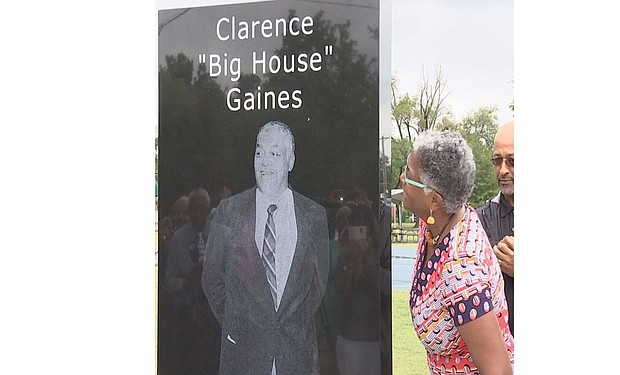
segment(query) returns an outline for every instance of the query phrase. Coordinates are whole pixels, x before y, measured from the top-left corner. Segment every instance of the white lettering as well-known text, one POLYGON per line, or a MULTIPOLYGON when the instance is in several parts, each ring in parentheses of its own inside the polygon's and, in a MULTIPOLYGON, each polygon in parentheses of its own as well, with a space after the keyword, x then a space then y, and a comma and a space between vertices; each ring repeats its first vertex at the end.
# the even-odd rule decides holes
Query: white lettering
POLYGON ((240 27, 237 35, 240 40, 244 40, 249 38, 248 35, 248 23, 244 21, 240 21, 239 23, 239 27, 240 27))
POLYGON ((274 20, 269 19, 263 20, 241 20, 237 22, 236 17, 232 16, 231 18, 225 17, 220 18, 216 24, 216 34, 219 40, 223 41, 234 40, 242 40, 253 39, 259 36, 267 38, 291 35, 296 36, 301 34, 308 35, 312 35, 314 23, 312 16, 306 16, 301 19, 296 16, 288 20, 284 18, 277 18, 274 20))
POLYGON ((315 52, 311 55, 310 60, 310 68, 314 71, 320 71, 321 69, 322 57, 320 53, 316 52, 315 52))
POLYGON ((230 73, 232 74, 231 81, 235 82, 239 80, 241 71, 240 65, 241 63, 239 56, 234 58, 233 57, 230 63, 230 73))
POLYGON ((233 94, 238 94, 234 96, 238 96, 241 92, 240 89, 236 88, 233 88, 228 91, 227 98, 227 104, 228 108, 232 111, 238 111, 241 107, 241 102, 240 98, 236 97, 233 98, 233 94))
POLYGON ((275 55, 273 55, 269 60, 269 69, 272 74, 276 74, 279 72, 280 68, 280 60, 279 56, 275 55), (275 67, 274 65, 275 62, 275 67))
POLYGON ((230 21, 228 18, 224 17, 219 19, 216 25, 216 33, 219 40, 224 41, 228 40, 230 37, 229 33, 225 35, 227 36, 223 36, 220 31, 221 31, 220 28, 221 24, 224 22, 228 23, 230 26, 230 21))
POLYGON ((293 26, 295 22, 299 24, 300 21, 298 17, 292 17, 290 21, 289 22, 289 30, 290 34, 295 36, 299 35, 299 30, 300 29, 294 30, 293 26))
POLYGON ((268 91, 262 92, 260 85, 255 92, 243 92, 238 88, 233 88, 228 91, 227 96, 227 105, 229 109, 234 112, 238 111, 242 109, 246 111, 263 110, 286 109, 292 108, 297 109, 301 108, 303 104, 302 95, 302 91, 297 89, 289 93, 287 90, 277 91, 268 91))
POLYGON ((213 54, 209 55, 209 73, 210 77, 215 77, 219 76, 221 72, 220 57, 220 56, 216 54, 213 54))
POLYGON ((270 38, 272 35, 272 28, 273 26, 271 21, 270 20, 266 20, 262 23, 261 32, 264 38, 270 38))
POLYGON ((266 74, 265 66, 266 54, 264 50, 262 53, 262 59, 258 60, 257 61, 257 56, 256 52, 253 52, 253 65, 252 63, 253 69, 253 74, 257 74, 258 69, 257 68, 258 65, 262 65, 262 69, 261 70, 262 74, 266 74))
POLYGON ((313 33, 312 26, 313 28, 313 18, 309 16, 305 16, 302 21, 302 25, 301 29, 302 31, 305 35, 309 35, 313 33))
POLYGON ((302 91, 298 89, 299 90, 294 90, 292 93, 292 98, 294 101, 294 103, 290 106, 295 109, 299 109, 302 105, 302 98, 301 100, 302 91))

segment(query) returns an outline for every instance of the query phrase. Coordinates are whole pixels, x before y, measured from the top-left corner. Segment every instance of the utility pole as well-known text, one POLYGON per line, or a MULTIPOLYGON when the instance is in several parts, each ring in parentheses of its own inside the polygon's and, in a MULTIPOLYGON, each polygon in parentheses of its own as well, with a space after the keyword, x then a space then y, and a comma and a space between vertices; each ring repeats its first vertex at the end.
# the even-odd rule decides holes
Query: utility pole
POLYGON ((385 143, 384 145, 385 140, 390 140, 391 138, 387 136, 380 136, 381 145, 380 166, 380 193, 381 197, 385 203, 391 202, 391 197, 387 173, 387 162, 388 158, 385 154, 385 143))

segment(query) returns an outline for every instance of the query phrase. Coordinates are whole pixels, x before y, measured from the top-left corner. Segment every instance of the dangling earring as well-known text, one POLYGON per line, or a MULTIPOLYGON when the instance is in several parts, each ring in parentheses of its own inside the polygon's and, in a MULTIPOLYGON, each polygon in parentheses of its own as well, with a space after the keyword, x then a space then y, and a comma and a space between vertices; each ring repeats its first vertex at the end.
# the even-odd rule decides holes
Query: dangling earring
POLYGON ((431 225, 435 224, 435 219, 433 216, 432 206, 430 209, 430 215, 427 220, 426 219, 427 224, 431 225))

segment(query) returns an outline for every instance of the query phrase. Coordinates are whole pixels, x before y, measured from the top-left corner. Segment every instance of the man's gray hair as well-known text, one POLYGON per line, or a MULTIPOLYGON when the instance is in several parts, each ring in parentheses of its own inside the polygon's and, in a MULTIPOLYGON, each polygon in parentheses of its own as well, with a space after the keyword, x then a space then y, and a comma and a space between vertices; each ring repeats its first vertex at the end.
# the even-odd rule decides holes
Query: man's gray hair
POLYGON ((448 131, 427 130, 417 137, 413 145, 419 164, 421 182, 431 187, 443 196, 443 207, 447 214, 457 212, 467 200, 473 190, 476 172, 476 166, 471 148, 458 132, 448 131))
POLYGON ((290 149, 293 155, 295 151, 295 140, 291 130, 289 126, 282 122, 277 120, 273 120, 275 121, 270 121, 263 125, 260 129, 257 135, 257 139, 258 141, 258 136, 264 129, 274 127, 280 130, 286 135, 290 142, 290 149))

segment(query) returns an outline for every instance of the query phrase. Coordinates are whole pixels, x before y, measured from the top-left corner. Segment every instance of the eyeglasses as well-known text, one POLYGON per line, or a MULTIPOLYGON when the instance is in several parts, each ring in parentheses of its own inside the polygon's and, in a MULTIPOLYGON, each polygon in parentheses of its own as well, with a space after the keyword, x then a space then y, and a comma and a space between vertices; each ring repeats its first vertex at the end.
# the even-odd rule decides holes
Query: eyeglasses
POLYGON ((424 189, 428 188, 433 190, 443 198, 443 195, 436 189, 428 185, 419 182, 408 178, 407 175, 407 165, 405 165, 403 174, 404 176, 404 181, 409 184, 420 188, 424 189))
POLYGON ((406 164, 404 167, 404 181, 409 184, 423 189, 426 188, 431 188, 427 185, 408 178, 407 176, 407 172, 408 170, 406 164))
POLYGON ((495 157, 491 159, 492 162, 495 167, 501 167, 502 164, 504 160, 505 160, 508 167, 514 167, 514 157, 505 158, 499 157, 495 157))

